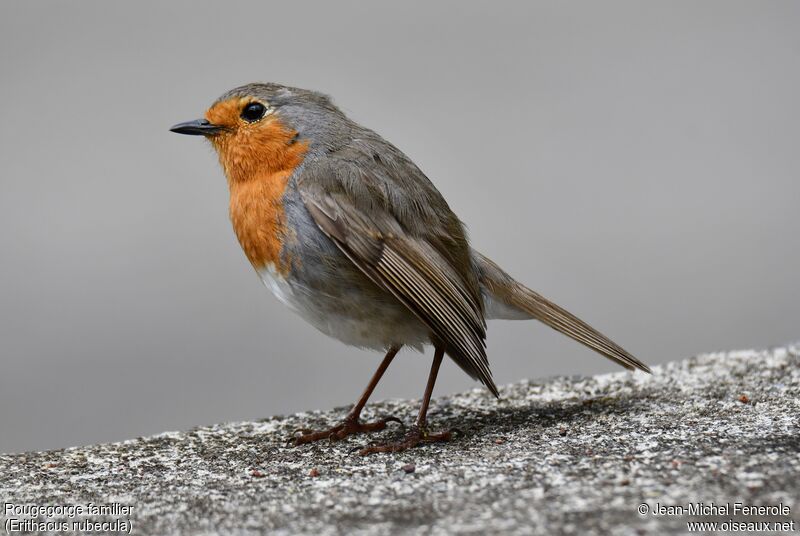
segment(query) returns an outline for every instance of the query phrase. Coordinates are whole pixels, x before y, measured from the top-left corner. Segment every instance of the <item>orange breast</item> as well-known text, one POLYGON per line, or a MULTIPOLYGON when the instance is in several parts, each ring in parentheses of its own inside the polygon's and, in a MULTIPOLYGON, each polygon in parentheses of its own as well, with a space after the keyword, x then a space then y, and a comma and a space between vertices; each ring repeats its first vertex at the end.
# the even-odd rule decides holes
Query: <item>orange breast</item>
POLYGON ((281 250, 284 239, 287 235, 285 214, 282 201, 288 181, 294 170, 302 161, 307 150, 307 143, 296 140, 296 133, 287 128, 276 118, 267 118, 256 128, 240 130, 232 134, 211 139, 219 153, 220 161, 228 179, 230 191, 230 215, 235 233, 249 261, 257 269, 271 265, 280 273, 285 275, 290 267, 281 257, 281 250))
POLYGON ((286 233, 285 222, 285 215, 282 203, 282 197, 291 172, 279 172, 260 177, 256 180, 231 185, 230 215, 234 230, 244 252, 253 266, 258 269, 271 264, 282 274, 287 267, 283 266, 280 256, 281 247, 286 233))

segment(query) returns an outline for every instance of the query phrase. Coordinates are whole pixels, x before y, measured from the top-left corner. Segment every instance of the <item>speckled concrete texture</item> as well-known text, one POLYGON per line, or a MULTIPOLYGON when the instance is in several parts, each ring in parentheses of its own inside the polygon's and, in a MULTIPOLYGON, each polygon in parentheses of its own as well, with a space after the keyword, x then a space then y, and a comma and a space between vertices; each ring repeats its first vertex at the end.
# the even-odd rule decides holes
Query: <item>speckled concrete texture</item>
MULTIPOLYGON (((0 455, 0 501, 6 503, 1 520, 26 517, 9 509, 26 505, 122 504, 134 506, 129 519, 134 534, 553 534, 687 534, 687 520, 756 522, 794 521, 797 532, 800 485, 800 344, 768 350, 708 354, 654 368, 653 375, 623 372, 587 378, 560 378, 522 382, 502 388, 500 402, 481 389, 434 400, 430 415, 432 428, 457 428, 463 433, 452 443, 427 445, 401 454, 360 457, 352 451, 370 441, 400 438, 403 429, 394 425, 374 436, 356 436, 337 443, 323 442, 297 448, 285 445, 294 428, 330 426, 345 410, 314 412, 247 423, 222 424, 117 443, 46 452, 0 455), (745 516, 733 511, 709 518, 696 515, 652 515, 655 508, 702 504, 783 505, 783 513, 745 516), (644 503, 650 512, 638 513, 644 503)), ((417 401, 387 401, 368 406, 368 418, 392 413, 410 424, 415 414, 417 401)))

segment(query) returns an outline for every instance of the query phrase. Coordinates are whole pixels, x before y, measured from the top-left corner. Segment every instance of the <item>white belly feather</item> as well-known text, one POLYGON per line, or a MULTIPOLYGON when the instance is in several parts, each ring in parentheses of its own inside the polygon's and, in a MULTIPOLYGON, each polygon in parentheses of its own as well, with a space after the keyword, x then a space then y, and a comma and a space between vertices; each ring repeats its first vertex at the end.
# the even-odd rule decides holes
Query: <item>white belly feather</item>
POLYGON ((363 303, 364 309, 359 315, 338 313, 352 308, 343 303, 341 307, 331 307, 330 303, 323 305, 301 286, 296 288, 279 272, 272 263, 256 271, 263 282, 279 300, 320 331, 347 344, 359 347, 384 350, 390 346, 399 343, 418 349, 428 342, 428 331, 415 317, 400 307, 401 315, 393 315, 376 303, 363 303))
POLYGON ((257 270, 258 273, 263 282, 282 303, 295 310, 297 309, 293 299, 293 292, 291 287, 285 277, 277 271, 274 263, 269 263, 264 267, 257 270))

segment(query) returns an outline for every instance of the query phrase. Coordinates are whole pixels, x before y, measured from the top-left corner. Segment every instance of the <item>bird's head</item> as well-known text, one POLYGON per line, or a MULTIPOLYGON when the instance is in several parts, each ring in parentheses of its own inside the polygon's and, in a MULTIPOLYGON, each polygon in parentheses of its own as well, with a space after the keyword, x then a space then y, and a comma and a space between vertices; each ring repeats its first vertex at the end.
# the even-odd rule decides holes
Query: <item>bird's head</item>
POLYGON ((216 100, 206 112, 204 118, 174 125, 170 130, 177 133, 204 136, 209 140, 218 153, 221 163, 230 181, 246 180, 262 173, 270 173, 294 168, 309 150, 317 150, 332 145, 332 141, 346 131, 349 122, 327 96, 316 92, 269 83, 253 83, 230 90, 216 100))

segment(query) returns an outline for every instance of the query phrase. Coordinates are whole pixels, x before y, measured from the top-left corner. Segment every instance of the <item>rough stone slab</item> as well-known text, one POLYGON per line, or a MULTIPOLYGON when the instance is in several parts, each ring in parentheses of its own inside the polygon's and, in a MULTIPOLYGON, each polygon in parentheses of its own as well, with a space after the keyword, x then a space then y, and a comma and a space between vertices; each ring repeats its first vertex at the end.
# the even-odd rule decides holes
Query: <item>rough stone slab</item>
MULTIPOLYGON (((0 455, 0 502, 44 505, 121 503, 135 506, 131 518, 134 534, 547 534, 640 534, 687 533, 686 521, 700 517, 639 515, 638 505, 687 505, 694 503, 784 505, 791 509, 790 516, 720 517, 716 520, 772 521, 798 519, 800 478, 800 344, 766 351, 715 353, 655 367, 653 376, 623 372, 587 378, 560 378, 522 382, 501 388, 502 400, 497 402, 482 388, 433 401, 431 415, 432 426, 460 428, 465 434, 452 443, 430 445, 400 454, 360 457, 350 451, 370 440, 364 436, 292 449, 284 443, 295 428, 328 426, 346 409, 273 418, 255 422, 223 424, 116 443, 46 452, 0 455)), ((370 406, 369 416, 394 414, 411 423, 417 402, 388 401, 370 406)), ((373 439, 399 438, 401 430, 393 426, 373 439)))

